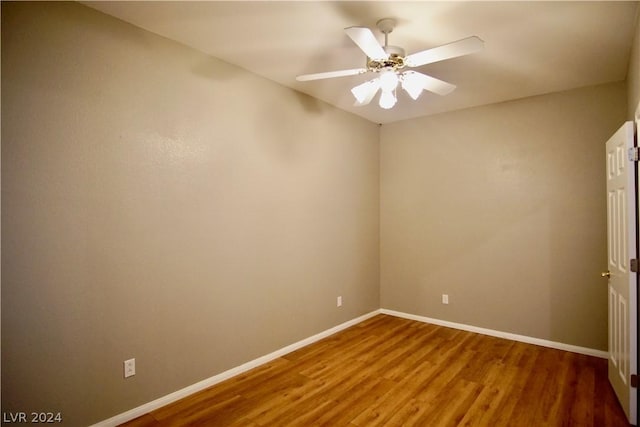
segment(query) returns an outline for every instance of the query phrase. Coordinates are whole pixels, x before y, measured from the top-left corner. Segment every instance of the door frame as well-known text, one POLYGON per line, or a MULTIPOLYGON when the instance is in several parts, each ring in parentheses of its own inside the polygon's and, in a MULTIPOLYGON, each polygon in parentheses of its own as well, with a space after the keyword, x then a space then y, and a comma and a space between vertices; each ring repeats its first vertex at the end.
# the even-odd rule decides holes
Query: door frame
MULTIPOLYGON (((630 335, 630 348, 631 354, 629 371, 630 375, 635 375, 637 384, 638 368, 640 365, 640 354, 638 351, 638 344, 640 341, 640 317, 637 312, 640 307, 640 202, 640 174, 638 161, 633 161, 634 172, 635 194, 635 253, 634 257, 637 265, 635 273, 635 287, 634 291, 635 295, 635 313, 631 313, 635 318, 635 324, 630 325, 634 330, 630 335)), ((632 404, 630 410, 630 420, 634 425, 638 425, 638 387, 636 383, 636 387, 630 387, 632 404)), ((632 123, 634 127, 633 136, 634 139, 633 144, 637 152, 639 150, 640 128, 640 100, 636 107, 632 123)))

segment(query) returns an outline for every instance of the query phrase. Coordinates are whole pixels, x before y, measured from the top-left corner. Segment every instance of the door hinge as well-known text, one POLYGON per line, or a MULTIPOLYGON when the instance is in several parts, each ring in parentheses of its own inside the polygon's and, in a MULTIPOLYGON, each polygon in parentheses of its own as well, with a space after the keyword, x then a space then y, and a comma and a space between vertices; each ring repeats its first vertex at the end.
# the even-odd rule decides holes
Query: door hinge
POLYGON ((630 377, 630 383, 631 387, 636 388, 638 387, 638 378, 636 374, 632 374, 630 377))
POLYGON ((633 272, 637 273, 638 271, 638 259, 630 259, 630 271, 633 272))
POLYGON ((628 157, 629 161, 637 162, 640 161, 640 147, 632 147, 628 149, 628 157))

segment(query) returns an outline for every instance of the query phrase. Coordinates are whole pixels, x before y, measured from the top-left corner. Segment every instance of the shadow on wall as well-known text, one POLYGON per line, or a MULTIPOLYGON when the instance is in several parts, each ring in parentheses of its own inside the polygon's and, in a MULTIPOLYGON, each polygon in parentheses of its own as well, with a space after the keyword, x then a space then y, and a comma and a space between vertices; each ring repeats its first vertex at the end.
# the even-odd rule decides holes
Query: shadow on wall
POLYGON ((314 114, 323 114, 328 106, 316 98, 310 96, 294 90, 294 95, 297 100, 299 104, 306 112, 314 114))
MULTIPOLYGON (((241 68, 218 59, 214 57, 204 55, 190 69, 191 73, 198 77, 213 81, 226 82, 250 77, 261 78, 241 68)), ((307 112, 313 114, 323 114, 327 106, 322 101, 297 91, 286 88, 286 90, 291 90, 294 95, 291 99, 295 99, 302 108, 307 112)), ((271 108, 265 111, 266 116, 272 115, 274 112, 271 108)), ((278 108, 275 98, 272 104, 274 108, 278 108)), ((276 122, 278 126, 282 126, 284 122, 276 122)))
POLYGON ((236 78, 240 74, 246 74, 246 72, 237 67, 212 57, 208 56, 204 56, 191 67, 191 72, 197 76, 209 80, 225 81, 236 78))

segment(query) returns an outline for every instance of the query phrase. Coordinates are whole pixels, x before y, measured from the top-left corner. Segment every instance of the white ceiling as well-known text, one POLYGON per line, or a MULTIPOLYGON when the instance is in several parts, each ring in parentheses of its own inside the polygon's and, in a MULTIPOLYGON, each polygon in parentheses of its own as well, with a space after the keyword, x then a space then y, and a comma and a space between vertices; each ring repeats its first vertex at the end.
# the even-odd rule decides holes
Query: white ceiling
POLYGON ((385 123, 453 110, 625 79, 635 26, 638 2, 614 2, 610 1, 566 2, 519 1, 515 2, 459 2, 449 1, 427 2, 377 1, 338 2, 318 1, 278 2, 274 1, 126 2, 82 2, 89 6, 155 33, 172 39, 377 123, 385 123), (296 82, 295 75, 363 67, 365 56, 344 33, 343 28, 351 26, 368 26, 383 42, 383 37, 375 28, 375 22, 384 17, 394 17, 399 23, 389 37, 389 44, 403 47, 408 54, 475 35, 486 41, 482 52, 420 67, 416 70, 458 85, 454 92, 444 97, 426 92, 415 102, 399 90, 399 101, 392 110, 382 110, 375 100, 367 107, 354 107, 350 88, 371 78, 369 74, 309 82, 296 82))

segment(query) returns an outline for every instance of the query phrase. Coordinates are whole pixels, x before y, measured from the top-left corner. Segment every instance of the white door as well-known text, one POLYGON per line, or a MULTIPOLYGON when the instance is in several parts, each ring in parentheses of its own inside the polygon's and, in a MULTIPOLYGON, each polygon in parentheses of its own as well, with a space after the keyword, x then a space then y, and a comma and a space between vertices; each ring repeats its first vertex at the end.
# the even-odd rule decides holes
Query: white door
POLYGON ((630 422, 636 425, 637 415, 637 389, 631 386, 631 375, 637 373, 637 333, 636 326, 637 310, 636 287, 636 274, 631 271, 631 259, 636 259, 636 182, 635 163, 629 159, 629 150, 634 146, 634 122, 628 121, 606 143, 607 200, 608 254, 608 298, 609 350, 608 377, 630 422))

